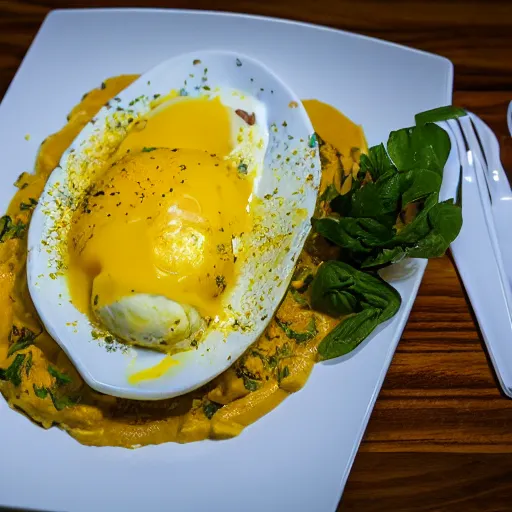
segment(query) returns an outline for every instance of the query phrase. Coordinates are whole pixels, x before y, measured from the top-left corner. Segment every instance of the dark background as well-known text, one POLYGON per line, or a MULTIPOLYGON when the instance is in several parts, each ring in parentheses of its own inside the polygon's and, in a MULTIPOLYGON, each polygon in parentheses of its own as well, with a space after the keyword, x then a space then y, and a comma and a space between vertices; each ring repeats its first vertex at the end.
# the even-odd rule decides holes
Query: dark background
MULTIPOLYGON (((410 318, 379 397, 346 487, 340 508, 344 511, 371 512, 432 511, 512 511, 512 401, 501 395, 487 361, 481 338, 454 267, 449 256, 430 262, 410 318)), ((512 142, 506 126, 506 108, 512 97, 512 0, 463 1, 431 0, 352 1, 338 0, 268 0, 252 1, 222 0, 217 2, 161 0, 150 4, 156 7, 220 10, 281 17, 326 25, 392 41, 443 55, 455 64, 454 103, 473 111, 491 126, 500 140, 503 163, 510 177, 512 170, 512 142)), ((51 9, 70 7, 150 7, 145 2, 96 0, 89 2, 48 0, 0 1, 0 99, 4 94, 44 17, 51 9)))

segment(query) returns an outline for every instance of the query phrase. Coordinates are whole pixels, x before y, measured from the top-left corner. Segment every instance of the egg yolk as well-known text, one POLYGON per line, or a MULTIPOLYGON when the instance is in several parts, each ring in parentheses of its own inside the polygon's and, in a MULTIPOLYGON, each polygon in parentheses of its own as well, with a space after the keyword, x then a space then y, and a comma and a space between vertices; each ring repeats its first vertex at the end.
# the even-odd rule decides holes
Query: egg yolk
POLYGON ((123 297, 137 292, 161 295, 180 303, 194 306, 202 316, 215 316, 219 313, 223 298, 236 279, 236 256, 233 251, 232 240, 250 229, 249 201, 252 188, 251 179, 239 173, 229 160, 223 158, 231 149, 230 112, 217 100, 198 99, 177 102, 141 122, 143 126, 134 128, 118 149, 115 161, 90 188, 82 204, 73 215, 68 237, 68 280, 71 297, 75 306, 84 313, 90 312, 91 301, 97 307, 110 304, 123 297))

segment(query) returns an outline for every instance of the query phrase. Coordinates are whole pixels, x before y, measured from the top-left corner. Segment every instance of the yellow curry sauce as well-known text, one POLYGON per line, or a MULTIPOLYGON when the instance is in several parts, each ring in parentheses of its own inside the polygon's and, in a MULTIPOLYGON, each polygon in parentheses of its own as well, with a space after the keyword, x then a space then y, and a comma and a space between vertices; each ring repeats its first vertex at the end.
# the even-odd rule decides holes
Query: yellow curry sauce
MULTIPOLYGON (((26 237, 9 239, 0 244, 0 302, 3 313, 0 318, 0 369, 10 368, 18 357, 17 379, 0 380, 0 389, 11 406, 22 411, 45 428, 57 424, 82 443, 87 445, 133 447, 166 442, 190 442, 208 438, 221 439, 236 436, 247 426, 273 409, 290 394, 300 389, 305 383, 316 359, 316 346, 338 321, 311 311, 307 303, 307 292, 299 293, 308 274, 312 274, 324 258, 332 257, 330 248, 311 237, 298 263, 295 280, 264 335, 229 369, 213 381, 196 391, 177 398, 159 401, 136 401, 116 398, 96 392, 86 385, 62 350, 44 330, 32 304, 26 281, 26 237), (12 351, 28 331, 38 336, 19 350, 12 351)), ((69 115, 67 125, 42 143, 35 167, 35 174, 23 174, 17 182, 19 190, 12 200, 7 213, 14 223, 29 224, 31 209, 26 207, 39 198, 49 174, 58 165, 61 155, 84 126, 104 104, 136 79, 136 74, 110 78, 99 88, 88 93, 69 115)), ((331 185, 340 191, 358 170, 359 150, 366 151, 363 131, 331 107, 315 100, 306 100, 304 104, 323 143, 320 148, 323 172, 320 195, 331 185)))

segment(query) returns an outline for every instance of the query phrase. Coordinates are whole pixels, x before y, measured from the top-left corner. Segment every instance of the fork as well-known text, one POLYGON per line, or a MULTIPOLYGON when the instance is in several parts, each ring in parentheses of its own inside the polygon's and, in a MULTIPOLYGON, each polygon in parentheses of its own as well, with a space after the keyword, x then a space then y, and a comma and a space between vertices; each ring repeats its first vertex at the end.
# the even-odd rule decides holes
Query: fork
POLYGON ((512 238, 510 234, 510 224, 512 220, 512 191, 499 158, 500 150, 498 140, 490 128, 479 118, 469 111, 467 116, 459 119, 463 133, 473 153, 478 159, 483 171, 484 183, 479 183, 483 190, 487 190, 490 200, 490 207, 492 216, 491 220, 495 228, 499 248, 501 252, 505 271, 508 277, 509 283, 512 287, 512 238))
MULTIPOLYGON (((444 122, 454 140, 462 173, 462 194, 463 226, 458 237, 451 245, 451 251, 473 308, 498 379, 505 394, 512 398, 512 291, 507 278, 499 245, 492 213, 491 198, 484 174, 484 168, 475 146, 476 138, 470 117, 444 122)), ((449 175, 453 175, 459 170, 447 169, 449 175)))

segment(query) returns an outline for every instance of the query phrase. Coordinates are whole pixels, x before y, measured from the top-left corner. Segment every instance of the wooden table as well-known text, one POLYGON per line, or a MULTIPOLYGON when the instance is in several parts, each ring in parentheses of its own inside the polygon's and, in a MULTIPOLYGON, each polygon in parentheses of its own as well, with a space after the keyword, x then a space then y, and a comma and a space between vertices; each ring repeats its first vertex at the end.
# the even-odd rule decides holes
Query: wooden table
MULTIPOLYGON (((512 402, 500 394, 469 304, 450 258, 445 257, 429 263, 419 294, 378 400, 345 490, 340 509, 346 511, 512 511, 512 402)), ((512 140, 508 135, 505 116, 508 103, 512 98, 512 0, 461 1, 433 0, 350 1, 342 0, 220 0, 214 4, 217 9, 281 17, 322 24, 389 40, 446 56, 455 63, 455 85, 454 104, 470 109, 486 121, 497 134, 502 146, 502 160, 510 175, 512 168, 512 140)), ((0 98, 2 97, 46 13, 52 8, 95 6, 148 6, 146 2, 97 0, 89 2, 46 0, 0 1, 0 98)), ((160 0, 152 4, 161 7, 212 9, 213 3, 208 1, 160 0)))

